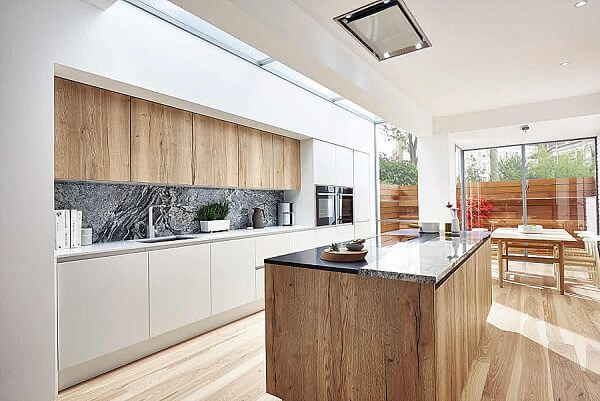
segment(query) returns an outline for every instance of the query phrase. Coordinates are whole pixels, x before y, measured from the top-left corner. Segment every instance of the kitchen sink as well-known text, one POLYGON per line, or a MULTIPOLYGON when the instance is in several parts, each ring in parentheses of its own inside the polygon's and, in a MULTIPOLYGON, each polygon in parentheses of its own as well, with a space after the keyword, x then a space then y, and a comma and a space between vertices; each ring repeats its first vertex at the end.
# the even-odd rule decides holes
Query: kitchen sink
POLYGON ((177 235, 173 236, 159 237, 154 238, 142 239, 138 240, 138 242, 147 243, 155 243, 170 242, 195 238, 194 236, 184 235, 177 235))

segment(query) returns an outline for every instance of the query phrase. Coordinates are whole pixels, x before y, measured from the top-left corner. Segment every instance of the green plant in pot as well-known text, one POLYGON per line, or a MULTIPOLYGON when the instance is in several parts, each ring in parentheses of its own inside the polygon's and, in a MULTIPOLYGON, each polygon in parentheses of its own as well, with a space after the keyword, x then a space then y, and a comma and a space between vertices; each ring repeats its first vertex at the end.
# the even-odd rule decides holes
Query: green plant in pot
POLYGON ((197 212, 197 220, 199 220, 201 232, 208 232, 225 231, 230 229, 230 220, 226 218, 230 209, 230 203, 226 200, 210 203, 199 208, 197 212))

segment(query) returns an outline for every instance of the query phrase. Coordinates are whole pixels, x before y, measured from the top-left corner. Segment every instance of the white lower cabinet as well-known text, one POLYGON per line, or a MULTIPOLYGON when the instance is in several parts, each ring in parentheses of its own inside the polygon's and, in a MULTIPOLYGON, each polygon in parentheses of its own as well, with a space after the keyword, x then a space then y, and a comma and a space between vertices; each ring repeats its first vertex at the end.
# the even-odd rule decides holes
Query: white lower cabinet
POLYGON ((214 243, 211 244, 211 291, 212 311, 213 315, 244 304, 254 301, 256 297, 255 276, 255 239, 241 239, 214 243))
POLYGON ((371 222, 369 221, 363 221, 361 222, 355 222, 354 225, 354 239, 365 239, 374 235, 372 231, 371 222))
POLYGON ((149 338, 148 285, 148 255, 146 252, 68 262, 58 263, 58 349, 59 369, 62 370, 78 364, 145 340, 149 338))
POLYGON ((316 247, 321 246, 330 245, 331 243, 336 241, 337 235, 337 227, 333 226, 329 227, 320 228, 316 230, 316 247))
POLYGON ((354 239, 354 225, 350 224, 346 225, 341 225, 336 228, 335 238, 335 242, 340 242, 349 241, 354 239))
POLYGON ((149 268, 150 331, 151 337, 182 327, 210 316, 211 312, 210 267, 210 243, 198 245, 151 251, 148 258, 149 268))
POLYGON ((297 252, 308 249, 314 248, 316 246, 316 230, 308 230, 304 231, 290 233, 290 253, 297 252))
POLYGON ((255 270, 255 273, 256 299, 260 299, 265 298, 265 285, 264 280, 265 274, 265 270, 266 269, 263 268, 255 270))
POLYGON ((260 237, 256 238, 256 250, 255 265, 256 267, 264 265, 264 259, 290 253, 290 234, 286 233, 284 234, 279 234, 260 237))

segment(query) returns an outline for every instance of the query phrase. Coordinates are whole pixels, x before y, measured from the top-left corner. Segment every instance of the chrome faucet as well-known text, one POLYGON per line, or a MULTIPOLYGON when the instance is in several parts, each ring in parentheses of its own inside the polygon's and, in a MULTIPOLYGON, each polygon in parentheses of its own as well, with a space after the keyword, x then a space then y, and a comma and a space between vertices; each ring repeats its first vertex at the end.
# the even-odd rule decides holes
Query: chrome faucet
POLYGON ((153 220, 153 209, 155 208, 168 207, 183 207, 183 205, 178 204, 175 204, 171 205, 154 205, 149 207, 148 212, 149 219, 148 223, 147 238, 155 238, 155 228, 153 220))

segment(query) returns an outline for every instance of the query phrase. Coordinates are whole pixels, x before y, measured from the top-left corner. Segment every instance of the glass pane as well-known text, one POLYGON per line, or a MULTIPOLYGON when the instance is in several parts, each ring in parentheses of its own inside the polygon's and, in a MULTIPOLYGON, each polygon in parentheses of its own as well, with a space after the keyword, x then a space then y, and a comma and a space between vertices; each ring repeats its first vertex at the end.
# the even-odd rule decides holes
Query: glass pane
POLYGON ((416 153, 417 140, 412 135, 391 124, 376 124, 376 138, 379 154, 380 204, 380 223, 381 245, 389 245, 411 239, 418 235, 418 175, 416 153))
POLYGON ((521 155, 521 146, 516 146, 495 148, 469 151, 464 152, 466 196, 466 221, 468 230, 475 228, 484 228, 492 231, 499 227, 515 227, 522 223, 523 215, 521 155))
POLYGON ((335 104, 340 106, 357 114, 367 118, 374 122, 381 121, 381 118, 358 105, 351 101, 347 99, 341 99, 343 100, 336 101, 335 104))
POLYGON ((279 76, 292 82, 331 101, 332 100, 340 97, 338 94, 313 80, 277 61, 276 61, 263 65, 263 68, 274 73, 279 76))
POLYGON ((178 22, 178 26, 196 35, 208 37, 222 46, 231 49, 236 52, 255 62, 269 58, 269 56, 227 33, 223 31, 167 0, 137 0, 132 3, 141 3, 174 20, 173 22, 178 22))
POLYGON ((588 230, 596 232, 597 218, 596 196, 595 145, 594 140, 590 139, 568 141, 552 142, 538 144, 526 145, 527 197, 527 224, 540 224, 546 228, 564 228, 577 238, 574 232, 588 230))

